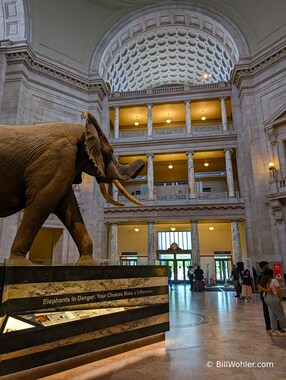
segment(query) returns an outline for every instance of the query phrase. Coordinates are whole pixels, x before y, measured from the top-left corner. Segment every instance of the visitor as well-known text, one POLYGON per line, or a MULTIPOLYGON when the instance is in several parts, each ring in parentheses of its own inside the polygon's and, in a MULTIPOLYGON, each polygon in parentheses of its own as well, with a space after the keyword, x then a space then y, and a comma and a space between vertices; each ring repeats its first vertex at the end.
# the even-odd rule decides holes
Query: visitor
POLYGON ((266 269, 263 274, 263 280, 266 284, 266 288, 259 284, 258 287, 259 291, 264 292, 264 299, 268 307, 269 314, 270 318, 271 330, 271 334, 275 336, 281 336, 286 337, 286 318, 284 310, 282 304, 282 291, 280 286, 278 282, 274 277, 272 269, 266 269), (279 332, 279 327, 277 323, 278 319, 280 325, 283 329, 279 332))
POLYGON ((168 283, 170 290, 173 290, 172 283, 172 268, 173 267, 169 266, 168 277, 168 283))
POLYGON ((194 291, 194 270, 193 266, 190 266, 189 265, 188 270, 187 274, 189 279, 190 285, 190 290, 193 291, 194 291))
MULTIPOLYGON (((266 261, 262 261, 259 263, 260 271, 259 273, 258 273, 256 281, 258 290, 259 290, 259 286, 260 284, 263 288, 267 288, 267 281, 265 284, 265 277, 264 279, 263 277, 263 273, 267 270, 269 269, 269 263, 266 261), (263 278, 263 282, 262 279, 262 277, 263 278)), ((264 299, 264 292, 260 290, 260 298, 262 302, 263 310, 263 314, 265 323, 265 327, 267 332, 271 332, 271 327, 270 318, 269 314, 268 307, 264 299)))
POLYGON ((201 270, 200 265, 197 265, 197 267, 194 272, 194 275, 196 283, 196 291, 203 291, 204 289, 204 273, 202 269, 201 270))
POLYGON ((250 271, 251 270, 247 269, 243 272, 241 279, 242 279, 242 297, 243 297, 245 301, 252 301, 252 296, 253 292, 252 291, 253 279, 250 273, 250 271))
POLYGON ((236 293, 235 297, 240 297, 240 292, 241 288, 240 287, 239 278, 240 278, 238 269, 236 265, 234 263, 231 273, 231 279, 233 283, 233 287, 234 287, 236 293))

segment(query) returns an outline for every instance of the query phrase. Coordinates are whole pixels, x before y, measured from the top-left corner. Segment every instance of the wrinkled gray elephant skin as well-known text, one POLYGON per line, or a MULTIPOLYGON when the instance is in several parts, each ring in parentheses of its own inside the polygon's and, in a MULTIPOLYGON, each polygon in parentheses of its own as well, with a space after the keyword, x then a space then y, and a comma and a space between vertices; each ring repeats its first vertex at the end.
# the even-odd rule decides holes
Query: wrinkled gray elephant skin
MULTIPOLYGON (((117 182, 136 177, 144 166, 143 160, 137 160, 127 165, 121 165, 114 156, 112 148, 94 117, 85 111, 86 125, 81 124, 58 122, 30 125, 14 126, 0 125, 0 217, 6 217, 24 209, 23 217, 11 248, 8 264, 13 265, 28 265, 32 264, 26 257, 37 234, 47 218, 53 212, 66 227, 76 244, 80 255, 77 265, 97 265, 96 261, 92 258, 93 244, 83 220, 73 189, 72 185, 81 183, 81 176, 83 172, 95 177, 103 190, 105 183, 117 182)), ((103 194, 109 201, 113 199, 104 190, 103 194)), ((127 196, 130 200, 139 203, 133 198, 127 196)), ((114 201, 113 204, 122 205, 114 201)))

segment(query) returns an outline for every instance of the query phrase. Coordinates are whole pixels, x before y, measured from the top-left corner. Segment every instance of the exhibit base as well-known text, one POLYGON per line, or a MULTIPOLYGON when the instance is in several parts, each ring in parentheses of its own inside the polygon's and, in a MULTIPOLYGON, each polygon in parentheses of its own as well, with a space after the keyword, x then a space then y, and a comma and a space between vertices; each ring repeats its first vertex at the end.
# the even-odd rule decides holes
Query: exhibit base
POLYGON ((107 267, 3 267, 0 272, 2 294, 0 312, 1 329, 0 340, 0 376, 13 374, 14 379, 30 371, 29 380, 34 372, 46 370, 52 371, 63 370, 62 368, 83 364, 86 359, 96 360, 146 344, 163 339, 165 331, 169 331, 168 275, 168 268, 160 266, 138 266, 134 267, 108 266, 107 267))

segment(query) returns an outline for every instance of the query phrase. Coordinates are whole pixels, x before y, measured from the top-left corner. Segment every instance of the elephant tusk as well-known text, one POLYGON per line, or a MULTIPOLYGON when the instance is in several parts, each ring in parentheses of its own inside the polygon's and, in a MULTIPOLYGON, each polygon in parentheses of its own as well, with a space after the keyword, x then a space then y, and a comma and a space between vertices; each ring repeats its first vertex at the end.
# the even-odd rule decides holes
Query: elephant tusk
POLYGON ((124 204, 118 202, 112 199, 111 197, 106 190, 104 183, 100 183, 99 186, 102 194, 105 199, 110 203, 116 206, 124 206, 124 204))
POLYGON ((127 199, 134 203, 138 205, 143 206, 143 204, 135 198, 128 193, 127 191, 119 181, 114 179, 113 181, 112 181, 115 185, 122 193, 127 199))

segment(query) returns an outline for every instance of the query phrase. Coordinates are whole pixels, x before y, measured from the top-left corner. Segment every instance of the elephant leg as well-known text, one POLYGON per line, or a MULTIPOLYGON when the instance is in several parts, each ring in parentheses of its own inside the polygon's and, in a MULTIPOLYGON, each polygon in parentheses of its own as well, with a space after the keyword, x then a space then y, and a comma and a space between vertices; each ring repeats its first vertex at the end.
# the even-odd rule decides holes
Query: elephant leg
POLYGON ((90 237, 82 217, 75 195, 73 191, 72 187, 70 187, 53 212, 62 222, 66 227, 73 239, 79 251, 80 257, 76 264, 77 265, 99 265, 92 257, 93 251, 93 243, 90 237))
POLYGON ((43 210, 42 206, 40 211, 35 204, 39 205, 36 200, 28 206, 24 211, 22 220, 17 232, 11 248, 11 252, 8 261, 7 265, 17 265, 21 266, 26 265, 33 265, 33 263, 26 259, 26 255, 29 251, 32 245, 34 240, 40 229, 51 212, 51 207, 50 209, 48 201, 43 210))

